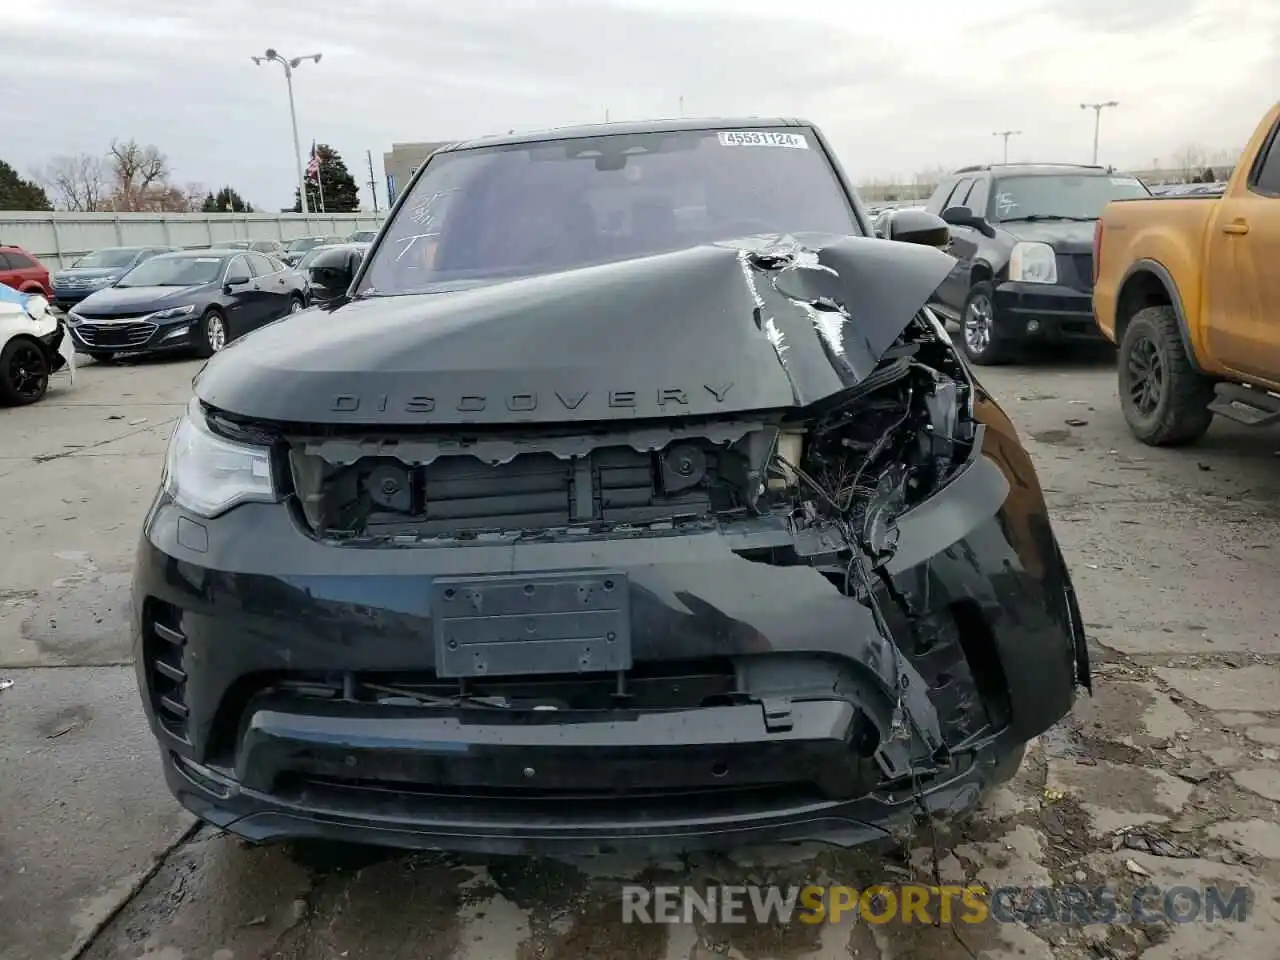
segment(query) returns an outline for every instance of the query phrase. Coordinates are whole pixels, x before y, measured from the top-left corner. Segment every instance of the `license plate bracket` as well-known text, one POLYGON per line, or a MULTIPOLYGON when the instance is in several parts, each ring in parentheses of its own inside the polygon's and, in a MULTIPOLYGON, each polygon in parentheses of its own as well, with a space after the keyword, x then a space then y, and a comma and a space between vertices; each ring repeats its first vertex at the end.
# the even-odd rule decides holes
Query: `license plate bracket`
POLYGON ((608 672, 627 669, 632 665, 629 592, 626 574, 607 571, 577 574, 540 574, 436 578, 430 587, 436 672, 440 677, 464 678, 565 673, 608 672))

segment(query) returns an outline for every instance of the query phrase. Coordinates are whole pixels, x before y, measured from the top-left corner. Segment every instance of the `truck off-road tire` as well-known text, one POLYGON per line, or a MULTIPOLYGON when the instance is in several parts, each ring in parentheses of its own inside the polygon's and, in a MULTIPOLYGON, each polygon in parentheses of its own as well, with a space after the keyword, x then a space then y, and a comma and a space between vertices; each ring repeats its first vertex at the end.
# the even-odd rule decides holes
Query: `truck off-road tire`
POLYGON ((1170 306, 1151 306, 1138 311, 1131 319, 1120 344, 1117 359, 1119 397, 1126 421, 1134 437, 1151 446, 1178 446, 1193 443, 1205 434, 1214 416, 1209 406, 1214 397, 1214 381, 1195 370, 1183 344, 1174 309, 1170 306))
POLYGON ((983 281, 973 285, 966 299, 961 315, 961 344, 965 355, 971 363, 982 366, 1004 365, 1014 359, 1013 345, 1001 334, 996 314, 994 286, 990 281, 983 281))

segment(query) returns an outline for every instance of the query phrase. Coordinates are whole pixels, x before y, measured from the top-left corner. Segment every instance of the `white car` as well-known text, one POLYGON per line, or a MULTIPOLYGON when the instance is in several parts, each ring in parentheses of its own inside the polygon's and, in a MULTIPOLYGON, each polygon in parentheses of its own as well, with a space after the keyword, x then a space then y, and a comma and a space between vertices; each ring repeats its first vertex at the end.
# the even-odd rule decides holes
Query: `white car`
POLYGON ((40 400, 47 390, 51 374, 61 369, 68 362, 60 350, 65 333, 62 323, 51 310, 44 296, 10 295, 6 289, 0 296, 0 405, 26 405, 40 400))

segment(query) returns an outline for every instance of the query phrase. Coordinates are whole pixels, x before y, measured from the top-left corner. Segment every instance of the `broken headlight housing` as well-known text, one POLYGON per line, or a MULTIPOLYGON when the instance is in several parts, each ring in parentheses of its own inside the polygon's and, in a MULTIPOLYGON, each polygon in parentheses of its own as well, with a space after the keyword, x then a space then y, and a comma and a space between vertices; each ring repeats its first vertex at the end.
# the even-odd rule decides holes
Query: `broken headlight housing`
POLYGON ((216 435, 209 430, 198 404, 193 403, 180 420, 171 437, 166 457, 162 483, 163 489, 179 505, 206 518, 213 518, 246 501, 275 502, 276 496, 269 448, 232 442, 216 435))

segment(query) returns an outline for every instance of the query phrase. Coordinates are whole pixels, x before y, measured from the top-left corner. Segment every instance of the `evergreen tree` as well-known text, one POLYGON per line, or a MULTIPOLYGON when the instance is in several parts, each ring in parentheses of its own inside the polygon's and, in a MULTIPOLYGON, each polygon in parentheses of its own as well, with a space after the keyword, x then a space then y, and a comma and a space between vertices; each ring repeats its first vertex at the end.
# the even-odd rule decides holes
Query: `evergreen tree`
MULTIPOLYGON (((311 212, 343 213, 359 211, 359 189, 340 155, 327 144, 318 144, 315 151, 319 157, 319 188, 314 177, 306 177, 308 205, 311 212)), ((296 187, 292 212, 301 212, 301 206, 296 187)))
POLYGON ((0 210, 27 211, 47 211, 53 209, 48 197, 42 187, 35 183, 21 177, 14 168, 0 159, 0 210))
POLYGON ((253 206, 246 201, 235 189, 229 186, 225 186, 215 194, 208 194, 202 203, 201 210, 206 213, 250 213, 254 212, 253 206))

